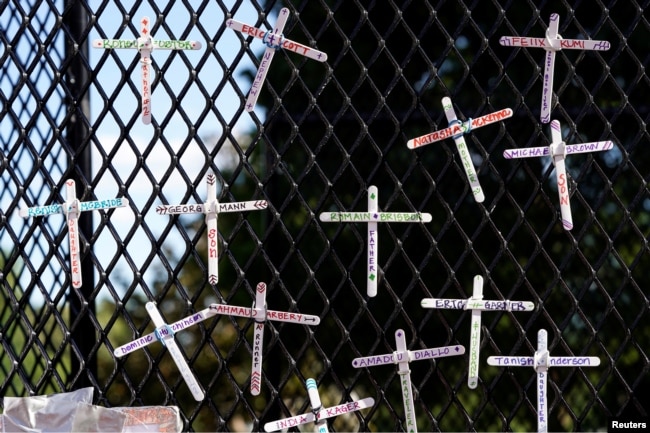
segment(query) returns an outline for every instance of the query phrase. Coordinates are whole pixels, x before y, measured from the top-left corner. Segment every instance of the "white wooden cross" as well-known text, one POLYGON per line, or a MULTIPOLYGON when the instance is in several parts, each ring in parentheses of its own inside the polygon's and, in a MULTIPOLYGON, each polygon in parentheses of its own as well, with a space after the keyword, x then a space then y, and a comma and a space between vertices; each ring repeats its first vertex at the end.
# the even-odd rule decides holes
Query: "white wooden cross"
POLYGON ((150 19, 145 16, 140 21, 141 26, 140 37, 134 40, 102 39, 94 39, 91 45, 95 48, 112 49, 137 49, 140 53, 140 57, 142 77, 142 87, 141 104, 142 120, 144 124, 151 124, 151 76, 150 67, 152 63, 151 54, 154 49, 173 50, 197 50, 202 47, 201 43, 197 41, 185 40, 154 40, 151 35, 149 29, 150 19))
POLYGON ((252 112, 255 106, 276 50, 285 49, 320 62, 325 62, 327 59, 327 54, 283 37, 282 33, 289 17, 289 10, 286 8, 282 8, 279 13, 277 21, 273 31, 266 31, 229 18, 226 22, 227 27, 239 32, 261 39, 267 46, 264 53, 247 99, 245 107, 248 112, 252 112))
POLYGON ((50 215, 60 213, 65 214, 68 230, 70 264, 70 268, 72 280, 72 286, 79 289, 82 285, 82 281, 80 249, 78 223, 78 219, 80 212, 87 211, 126 207, 129 202, 126 198, 120 198, 82 202, 77 199, 76 192, 76 185, 74 180, 70 179, 65 181, 66 189, 66 202, 62 205, 58 204, 43 206, 37 206, 20 209, 20 215, 25 218, 50 215))
POLYGON ((201 401, 205 398, 205 394, 186 361, 174 338, 174 332, 170 326, 166 324, 156 306, 153 302, 146 302, 146 309, 156 328, 154 332, 156 339, 162 343, 168 350, 192 394, 196 401, 201 401))
POLYGON ((449 97, 443 97, 442 102, 443 108, 449 125, 447 128, 427 134, 423 136, 412 139, 407 142, 407 147, 413 149, 451 137, 453 138, 460 156, 468 180, 474 197, 477 202, 483 202, 485 198, 470 154, 463 136, 473 130, 491 124, 502 121, 512 116, 514 112, 509 107, 474 119, 470 118, 464 122, 459 121, 453 108, 452 102, 449 97))
MULTIPOLYGON (((263 357, 263 342, 264 324, 266 320, 314 326, 320 324, 319 316, 298 313, 270 310, 266 309, 266 293, 267 285, 261 281, 256 287, 256 295, 255 302, 252 308, 233 306, 225 304, 212 304, 207 308, 184 318, 164 328, 143 336, 131 342, 125 344, 115 349, 113 354, 117 357, 123 357, 156 341, 163 337, 168 338, 177 332, 206 320, 216 315, 226 315, 253 319, 255 321, 251 381, 251 394, 256 396, 260 394, 263 357)), ((163 325, 155 325, 159 327, 163 325)))
POLYGON ((565 159, 567 155, 577 153, 584 153, 610 150, 613 146, 612 141, 602 141, 567 145, 562 139, 561 127, 559 121, 553 120, 551 123, 551 133, 552 141, 549 147, 541 147, 510 149, 504 151, 504 158, 509 159, 535 157, 550 156, 555 167, 556 176, 563 227, 567 230, 571 230, 573 226, 572 216, 569 197, 569 188, 566 170, 565 159))
POLYGON ((566 49, 604 51, 609 50, 611 44, 607 41, 571 39, 564 39, 558 34, 559 28, 559 16, 556 12, 550 15, 550 22, 544 38, 505 36, 501 37, 499 42, 503 46, 533 48, 543 48, 546 52, 543 81, 543 88, 540 119, 542 123, 549 123, 551 119, 551 114, 553 86, 555 55, 556 51, 566 49))
POLYGON ((538 426, 538 432, 543 433, 548 432, 547 403, 547 372, 549 367, 594 367, 600 365, 600 360, 598 357, 584 356, 576 356, 554 357, 549 356, 547 337, 547 331, 541 328, 538 332, 537 350, 533 357, 511 356, 494 356, 488 357, 487 361, 488 365, 506 367, 533 367, 537 375, 537 392, 538 400, 537 404, 538 426))
POLYGON ((410 375, 409 362, 414 361, 462 355, 466 350, 462 345, 448 346, 411 351, 407 349, 404 331, 400 329, 395 332, 396 343, 396 351, 389 354, 355 358, 352 362, 352 366, 356 368, 371 367, 381 365, 394 364, 398 364, 398 373, 402 379, 400 379, 405 413, 406 431, 411 432, 417 432, 417 428, 410 375))
POLYGON ((263 200, 246 201, 242 202, 220 203, 217 198, 216 177, 211 171, 207 175, 207 202, 203 204, 158 205, 155 211, 161 215, 198 214, 206 214, 205 218, 207 227, 208 245, 208 270, 209 274, 208 279, 210 284, 214 286, 218 281, 218 244, 217 215, 220 213, 240 212, 262 210, 268 207, 267 201, 263 200))
POLYGON ((266 423, 263 429, 268 432, 284 430, 315 421, 315 433, 325 433, 329 432, 326 419, 348 413, 374 406, 374 399, 370 397, 360 400, 342 404, 328 408, 323 408, 315 379, 309 378, 306 382, 312 410, 312 412, 266 423))
POLYGON ((426 298, 421 301, 422 308, 441 309, 459 309, 472 311, 471 321, 468 387, 473 389, 477 388, 479 371, 480 353, 481 323, 481 315, 482 311, 513 311, 517 312, 534 310, 535 306, 532 302, 524 301, 496 300, 492 301, 488 300, 483 300, 483 277, 477 274, 474 279, 472 296, 468 299, 450 299, 426 298))
POLYGON ((377 224, 381 222, 402 223, 424 223, 432 221, 432 214, 416 212, 415 213, 405 212, 383 212, 379 211, 378 200, 378 189, 374 186, 370 186, 368 190, 368 212, 327 212, 321 213, 319 217, 322 222, 367 222, 367 293, 369 297, 374 297, 377 293, 377 284, 379 276, 378 253, 378 228, 377 224))

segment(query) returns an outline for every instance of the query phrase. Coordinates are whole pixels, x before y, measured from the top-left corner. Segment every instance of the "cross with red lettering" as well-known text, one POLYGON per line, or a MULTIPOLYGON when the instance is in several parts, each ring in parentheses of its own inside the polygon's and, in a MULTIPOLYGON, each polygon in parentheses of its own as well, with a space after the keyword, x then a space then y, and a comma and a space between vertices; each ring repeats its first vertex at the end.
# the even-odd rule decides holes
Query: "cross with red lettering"
POLYGON ((267 208, 268 204, 266 200, 259 200, 239 202, 224 203, 220 203, 217 198, 217 194, 216 177, 213 172, 209 172, 206 179, 207 185, 207 202, 203 204, 189 205, 180 204, 178 205, 160 205, 156 207, 156 212, 161 215, 198 214, 202 213, 206 215, 205 219, 207 228, 208 246, 208 282, 215 287, 218 282, 218 244, 217 215, 220 213, 226 213, 252 211, 262 210, 267 208))
POLYGON ((559 29, 559 16, 556 12, 550 15, 550 24, 546 31, 546 38, 520 37, 506 36, 500 37, 500 45, 505 46, 532 48, 543 48, 546 52, 546 56, 544 64, 543 87, 540 118, 542 123, 548 123, 551 119, 554 67, 556 51, 563 49, 573 49, 602 51, 609 50, 611 44, 607 41, 567 39, 563 39, 558 33, 559 29))
POLYGON ((259 91, 262 87, 266 77, 272 59, 276 50, 283 49, 288 50, 320 62, 324 62, 328 59, 326 54, 317 50, 282 37, 282 33, 289 17, 289 9, 283 7, 279 13, 275 26, 272 31, 266 31, 232 19, 227 19, 226 26, 245 35, 256 37, 260 39, 267 45, 263 58, 264 60, 260 62, 259 66, 245 105, 247 111, 252 112, 255 106, 259 95, 259 91))
POLYGON ((151 99, 149 96, 151 92, 150 68, 152 63, 151 58, 151 53, 154 48, 166 50, 197 50, 202 47, 201 43, 197 41, 185 40, 154 40, 151 35, 149 29, 150 19, 146 16, 141 19, 140 36, 135 40, 99 39, 95 39, 92 44, 93 48, 116 49, 137 49, 140 53, 141 70, 142 74, 141 115, 143 123, 147 124, 151 124, 151 99))
MULTIPOLYGON (((250 310, 249 317, 255 321, 254 328, 251 382, 251 395, 259 395, 261 388, 263 354, 264 324, 267 320, 314 326, 320 324, 320 318, 317 316, 291 312, 286 312, 267 310, 266 305, 266 293, 267 285, 261 281, 256 287, 256 295, 255 302, 250 310)), ((240 313, 248 313, 243 308, 236 311, 228 311, 219 313, 232 316, 247 317, 240 313)))
POLYGON ((573 223, 570 202, 570 197, 567 172, 566 168, 565 159, 567 155, 575 153, 584 153, 610 150, 613 146, 612 141, 602 141, 567 145, 562 139, 561 124, 556 120, 551 121, 551 144, 547 147, 541 147, 510 149, 503 152, 506 159, 550 156, 555 169, 561 214, 561 218, 564 229, 569 230, 573 229, 573 223))

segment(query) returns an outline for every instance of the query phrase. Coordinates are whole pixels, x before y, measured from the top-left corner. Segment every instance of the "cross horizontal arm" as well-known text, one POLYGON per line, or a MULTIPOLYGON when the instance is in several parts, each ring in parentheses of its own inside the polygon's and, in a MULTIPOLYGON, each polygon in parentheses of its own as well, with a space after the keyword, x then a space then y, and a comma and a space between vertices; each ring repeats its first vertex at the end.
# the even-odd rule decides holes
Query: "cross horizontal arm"
POLYGON ((457 123, 452 126, 415 138, 411 139, 407 142, 407 147, 413 149, 459 135, 466 134, 475 129, 495 123, 496 123, 513 116, 513 109, 506 108, 480 117, 457 123))
POLYGON ((423 308, 440 309, 455 309, 470 310, 493 311, 530 311, 534 310, 535 306, 534 302, 524 301, 500 300, 490 300, 462 299, 451 299, 429 298, 425 298, 420 301, 423 308))
MULTIPOLYGON (((151 39, 151 47, 155 49, 170 50, 197 50, 202 48, 202 44, 198 41, 188 40, 161 40, 151 39)), ((125 40, 115 39, 96 39, 92 41, 92 48, 113 49, 141 49, 142 47, 138 39, 129 39, 125 40)))
POLYGON ((283 37, 282 35, 260 29, 246 24, 230 18, 226 23, 227 27, 240 32, 246 35, 252 36, 262 40, 271 48, 288 50, 317 61, 324 62, 328 59, 327 54, 307 46, 283 37))
POLYGON ((319 214, 320 221, 325 222, 390 222, 395 223, 432 222, 432 215, 428 213, 414 212, 329 212, 319 214))

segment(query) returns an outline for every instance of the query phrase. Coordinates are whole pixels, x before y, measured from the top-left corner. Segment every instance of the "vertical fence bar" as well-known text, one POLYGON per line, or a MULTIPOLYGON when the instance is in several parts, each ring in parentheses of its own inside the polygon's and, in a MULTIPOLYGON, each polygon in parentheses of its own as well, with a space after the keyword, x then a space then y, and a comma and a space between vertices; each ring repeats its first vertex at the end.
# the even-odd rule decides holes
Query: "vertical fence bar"
MULTIPOLYGON (((88 145, 89 141, 90 98, 87 89, 90 76, 85 59, 89 59, 87 37, 84 33, 89 21, 88 14, 82 2, 77 0, 66 0, 63 18, 63 22, 67 29, 69 36, 66 40, 66 58, 69 62, 65 75, 69 92, 68 99, 68 112, 71 112, 66 129, 66 139, 73 153, 71 160, 73 165, 70 176, 80 187, 88 184, 92 178, 91 150, 88 145)), ((94 300, 90 299, 94 285, 94 277, 92 255, 88 253, 89 245, 82 256, 81 267, 83 284, 76 293, 68 293, 70 305, 71 346, 76 347, 76 353, 71 354, 71 366, 74 378, 71 385, 73 389, 91 386, 96 376, 97 362, 96 355, 93 351, 96 339, 96 335, 91 317, 95 312, 94 300)), ((79 218, 80 239, 90 239, 93 231, 92 212, 83 212, 79 218)), ((79 197, 83 197, 83 191, 77 191, 79 197)))

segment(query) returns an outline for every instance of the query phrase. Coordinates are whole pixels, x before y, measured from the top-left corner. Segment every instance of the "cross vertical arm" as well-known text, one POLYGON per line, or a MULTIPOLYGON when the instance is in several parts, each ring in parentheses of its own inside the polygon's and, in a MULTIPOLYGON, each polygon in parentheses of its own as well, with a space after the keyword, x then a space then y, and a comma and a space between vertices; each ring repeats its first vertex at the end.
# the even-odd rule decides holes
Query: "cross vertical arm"
MULTIPOLYGON (((369 221, 367 224, 367 293, 369 297, 375 297, 377 294, 377 290, 379 275, 379 270, 377 257, 378 249, 378 225, 376 221, 369 221)), ((376 186, 371 185, 368 190, 368 211, 371 215, 375 214, 379 211, 378 202, 378 190, 376 186)))
POLYGON ((78 288, 82 286, 81 262, 79 240, 78 219, 80 210, 79 205, 79 201, 76 195, 76 184, 74 180, 70 179, 66 181, 66 194, 65 213, 68 230, 69 249, 72 284, 73 288, 78 288))
POLYGON ((207 201, 205 205, 205 217, 208 241, 208 281, 212 286, 216 286, 219 278, 218 271, 218 232, 217 228, 218 216, 218 204, 216 186, 216 177, 214 173, 209 172, 206 179, 207 187, 207 201))
MULTIPOLYGON (((481 309, 472 309, 471 318, 470 343, 469 363, 468 386, 471 389, 475 389, 478 384, 479 371, 480 351, 481 325, 481 309)), ((474 300, 483 300, 483 277, 477 274, 474 279, 472 299, 470 299, 470 303, 474 300)))
POLYGON ((306 384, 310 401, 310 404, 312 408, 312 412, 316 415, 315 423, 315 433, 329 433, 327 422, 325 418, 319 418, 317 415, 322 410, 322 405, 316 382, 313 378, 306 379, 306 384))
POLYGON ((256 285, 256 294, 255 303, 252 308, 255 313, 252 359, 251 380, 250 388, 251 390, 251 395, 260 395, 261 385, 263 354, 264 326, 266 318, 266 284, 261 282, 256 285))
POLYGON ((151 124, 151 66, 152 62, 151 57, 151 53, 153 49, 153 41, 149 31, 149 18, 145 16, 141 20, 141 35, 138 39, 138 47, 141 57, 142 88, 141 99, 141 110, 142 122, 145 124, 151 124))
POLYGON ((409 362, 411 361, 409 352, 406 343, 405 335, 403 330, 400 329, 395 332, 396 346, 396 351, 393 355, 398 364, 398 373, 400 380, 400 387, 402 392, 405 415, 405 419, 406 431, 411 432, 417 432, 417 426, 410 374, 409 362))
POLYGON ((162 343, 168 350, 192 394, 196 401, 202 401, 205 397, 204 393, 175 341, 173 332, 169 326, 165 323, 160 313, 153 302, 146 303, 146 309, 156 328, 156 334, 162 343), (164 333, 158 332, 162 329, 168 331, 164 333))
MULTIPOLYGON (((260 91, 265 81, 271 63, 277 49, 272 46, 274 42, 270 39, 264 53, 259 66, 247 98, 245 108, 249 112, 253 111, 258 99, 260 91)), ((276 25, 273 30, 273 35, 281 35, 289 17, 289 10, 286 8, 282 8, 277 18, 276 25)), ((271 35, 270 37, 272 38, 275 36, 271 35)))
MULTIPOLYGON (((470 185, 470 188, 475 199, 479 203, 484 201, 485 197, 480 184, 478 178, 473 162, 462 133, 458 133, 452 137, 455 143, 465 172, 470 185)), ((460 123, 453 108, 452 102, 449 97, 444 97, 442 100, 443 109, 450 127, 460 123)))

